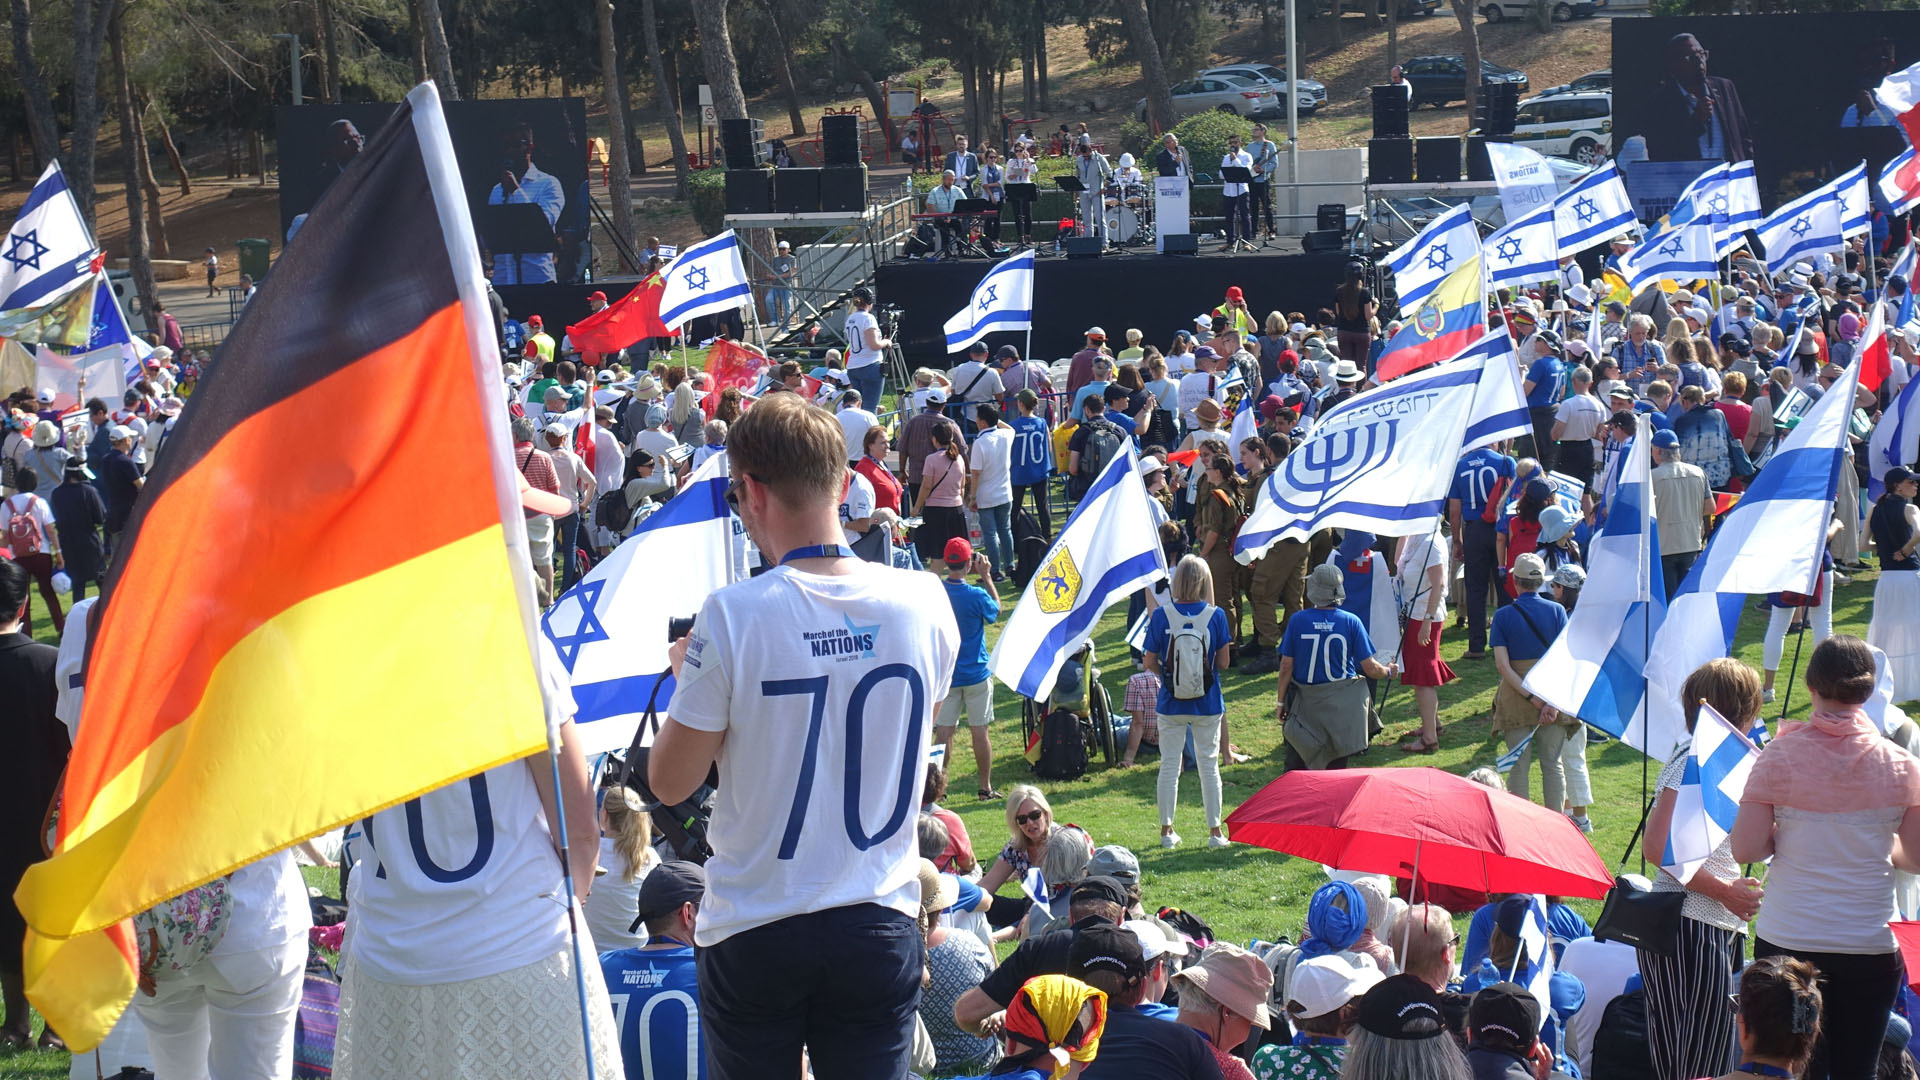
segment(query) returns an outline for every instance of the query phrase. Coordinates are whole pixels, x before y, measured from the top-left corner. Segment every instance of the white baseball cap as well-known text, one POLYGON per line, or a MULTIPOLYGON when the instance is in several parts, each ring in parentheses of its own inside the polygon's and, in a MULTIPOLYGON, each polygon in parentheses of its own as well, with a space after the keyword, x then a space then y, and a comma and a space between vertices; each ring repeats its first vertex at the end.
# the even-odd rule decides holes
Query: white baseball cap
POLYGON ((1123 922, 1122 927, 1131 932, 1139 939, 1144 959, 1149 963, 1162 956, 1184 957, 1188 951, 1185 943, 1169 935, 1158 922, 1146 919, 1135 919, 1123 922))
POLYGON ((51 404, 55 399, 55 391, 51 388, 41 388, 37 393, 37 400, 42 404, 51 404))
POLYGON ((543 430, 544 433, 551 436, 558 436, 563 438, 570 432, 566 425, 558 422, 554 422, 546 425, 543 430))
POLYGON ((925 399, 928 403, 935 404, 943 404, 948 400, 947 393, 943 388, 936 386, 928 389, 925 393, 925 399))
POLYGON ((1359 955, 1357 965, 1338 955, 1323 955, 1302 961, 1290 976, 1286 990, 1288 1014, 1303 1019, 1324 1016, 1334 1012, 1365 993, 1385 977, 1369 956, 1359 955), (1299 1003, 1300 1009, 1293 1009, 1293 1003, 1299 1003))

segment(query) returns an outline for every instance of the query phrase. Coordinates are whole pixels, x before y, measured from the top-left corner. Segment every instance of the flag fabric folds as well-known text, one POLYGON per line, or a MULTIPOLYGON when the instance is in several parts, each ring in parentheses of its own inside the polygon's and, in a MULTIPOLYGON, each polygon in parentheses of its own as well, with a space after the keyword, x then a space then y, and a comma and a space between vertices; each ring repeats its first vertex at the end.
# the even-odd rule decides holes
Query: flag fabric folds
POLYGON ((205 373, 140 496, 92 624, 83 711, 63 785, 63 810, 51 858, 30 868, 14 896, 28 924, 26 972, 29 997, 77 1051, 98 1045, 135 989, 131 915, 297 841, 546 746, 546 717, 533 659, 533 590, 493 328, 464 193, 436 91, 423 84, 324 195, 205 373), (302 437, 319 416, 338 419, 333 438, 302 437), (433 394, 393 393, 424 379, 433 394))
POLYGON ((947 352, 959 353, 994 331, 1032 329, 1035 252, 1029 249, 992 266, 974 288, 966 308, 953 315, 944 325, 947 352))
POLYGON ((1920 159, 1913 147, 1909 146, 1885 165, 1879 174, 1878 185, 1881 195, 1890 208, 1890 213, 1895 216, 1905 215, 1920 207, 1920 159))
POLYGON ((1487 331, 1482 338, 1462 354, 1462 358, 1480 358, 1486 363, 1486 374, 1471 407, 1468 425, 1463 437, 1462 454, 1503 439, 1531 433, 1532 428, 1513 340, 1503 327, 1487 331))
POLYGON ((1729 164, 1723 163, 1707 169, 1690 182, 1676 199, 1673 206, 1659 223, 1663 228, 1684 224, 1702 219, 1724 223, 1728 216, 1729 202, 1727 191, 1729 164))
POLYGON ((1627 280, 1629 290, 1637 294, 1649 285, 1665 279, 1685 282, 1717 276, 1717 258, 1711 218, 1703 216, 1652 234, 1620 259, 1620 268, 1627 280))
POLYGON ((71 193, 58 161, 50 163, 29 193, 15 221, 0 244, 0 313, 47 305, 86 285, 100 268, 102 256, 71 193))
POLYGON ((1871 228, 1872 201, 1865 161, 1862 162, 1832 182, 1831 186, 1840 202, 1841 229, 1843 238, 1849 238, 1869 232, 1871 228))
POLYGON ((1432 530, 1443 514, 1475 398, 1493 379, 1487 370, 1494 365, 1480 353, 1426 368, 1356 395, 1325 413, 1300 445, 1281 462, 1264 484, 1263 496, 1241 526, 1234 548, 1235 560, 1248 565, 1283 538, 1305 538, 1325 527, 1351 528, 1394 537, 1432 530))
POLYGON ((1537 894, 1529 896, 1530 904, 1518 941, 1524 948, 1524 960, 1516 955, 1516 966, 1506 973, 1511 981, 1526 988, 1539 1004, 1542 1017, 1554 1017, 1551 999, 1551 979, 1554 969, 1554 955, 1551 948, 1551 937, 1545 897, 1537 894))
POLYGON ((1511 221, 1486 239, 1482 251, 1487 265, 1487 285, 1494 286, 1528 283, 1555 276, 1558 269, 1558 253, 1555 229, 1555 213, 1552 205, 1545 205, 1516 220, 1511 221))
POLYGON ((649 338, 670 336, 674 332, 660 320, 660 303, 665 280, 656 272, 648 275, 621 299, 567 327, 566 334, 575 348, 583 351, 606 354, 615 352, 649 338))
POLYGON ((1893 115, 1906 134, 1909 145, 1920 145, 1920 64, 1915 64, 1885 78, 1874 90, 1875 100, 1893 115))
POLYGON ((1387 256, 1386 265, 1395 274, 1395 285, 1402 310, 1411 310, 1467 262, 1480 254, 1479 230, 1472 216, 1470 203, 1463 203, 1436 217, 1417 235, 1387 256))
POLYGON ((1829 184, 1777 208, 1756 230, 1764 249, 1768 269, 1777 274, 1801 258, 1840 249, 1844 246, 1840 203, 1829 184))
POLYGON ((1550 165, 1539 153, 1525 146, 1489 141, 1486 146, 1494 179, 1506 219, 1511 222, 1552 204, 1557 191, 1557 183, 1550 165))
POLYGON ((1866 327, 1857 347, 1859 385, 1877 395, 1891 372, 1893 359, 1886 321, 1886 306, 1877 302, 1871 305, 1866 327))
POLYGON ((1741 612, 1750 595, 1781 591, 1814 593, 1844 454, 1860 365, 1852 363, 1805 414, 1728 512, 1668 604, 1668 615, 1656 633, 1646 668, 1649 685, 1646 732, 1631 727, 1622 741, 1661 761, 1669 757, 1686 735, 1679 707, 1679 691, 1686 677, 1708 659, 1728 655, 1741 612))
POLYGON ((1876 501, 1884 491, 1883 475, 1894 466, 1906 466, 1920 458, 1920 377, 1909 381, 1894 398, 1873 429, 1868 447, 1868 498, 1876 501))
POLYGON ((673 330, 680 330, 693 319, 703 315, 735 310, 751 299, 751 287, 740 255, 737 235, 730 229, 683 250, 660 272, 663 282, 659 302, 661 324, 673 330))
POLYGON ((1682 883, 1690 879, 1731 832, 1748 776, 1761 751, 1710 705, 1701 702, 1669 826, 1667 842, 1660 858, 1660 865, 1682 883))
POLYGON ((1585 591, 1569 618, 1566 628, 1525 677, 1528 690, 1569 716, 1577 716, 1616 737, 1622 737, 1639 712, 1643 697, 1643 673, 1650 643, 1665 617, 1666 601, 1652 491, 1649 419, 1636 413, 1636 433, 1627 453, 1604 527, 1590 542, 1587 566, 1590 578, 1609 587, 1585 591))
POLYGON ((1376 364, 1374 379, 1381 381, 1395 379, 1411 371, 1452 358, 1471 345, 1486 329, 1485 287, 1481 263, 1476 254, 1426 294, 1417 307, 1403 307, 1402 327, 1386 344, 1376 364))
POLYGON ((1727 204, 1726 221, 1716 225, 1716 241, 1722 258, 1742 243, 1744 232, 1757 226, 1763 218, 1762 207, 1754 162, 1748 160, 1732 163, 1728 168, 1726 187, 1727 204))
POLYGON ((577 730, 584 753, 592 754, 628 747, 659 677, 668 670, 666 627, 669 619, 696 611, 710 594, 746 572, 733 566, 732 523, 725 496, 729 481, 726 453, 720 452, 704 461, 680 492, 640 523, 635 532, 556 601, 541 618, 541 629, 554 646, 572 684, 577 730))
POLYGON ((1637 219, 1616 163, 1609 161, 1560 193, 1554 200, 1558 253, 1562 257, 1573 255, 1605 242, 1636 225, 1637 219))
POLYGON ((1055 540, 1005 624, 989 660, 993 675, 1025 698, 1042 699, 1050 693, 1062 663, 1090 636, 1101 613, 1142 586, 1165 574, 1167 567, 1145 487, 1137 474, 1137 460, 1130 443, 1101 471, 1055 540))

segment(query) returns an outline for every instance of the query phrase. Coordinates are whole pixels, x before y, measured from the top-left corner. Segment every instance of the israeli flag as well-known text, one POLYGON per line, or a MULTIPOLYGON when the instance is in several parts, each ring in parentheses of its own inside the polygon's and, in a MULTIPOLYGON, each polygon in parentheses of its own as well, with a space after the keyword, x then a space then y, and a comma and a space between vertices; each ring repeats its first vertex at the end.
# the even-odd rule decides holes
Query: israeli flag
MULTIPOLYGON (((1915 310, 1915 272, 1920 263, 1920 248, 1911 240, 1904 247, 1889 271, 1888 281, 1898 277, 1906 288, 1898 302, 1896 310, 1890 321, 1894 328, 1903 329, 1913 321, 1915 310)), ((1882 295, 1886 292, 1883 286, 1882 295)))
POLYGON ((1755 230, 1765 250, 1767 265, 1775 275, 1785 271, 1794 261, 1824 252, 1841 250, 1844 245, 1840 203, 1831 184, 1800 197, 1780 207, 1755 230))
POLYGON ((1844 239, 1868 233, 1871 228, 1872 203, 1866 165, 1864 161, 1831 183, 1840 204, 1841 232, 1844 239))
POLYGON ((1665 618, 1666 603, 1651 477, 1651 428, 1647 414, 1636 413, 1636 432, 1626 455, 1605 525, 1589 544, 1587 567, 1590 579, 1607 586, 1584 591, 1565 628, 1525 677, 1526 688, 1565 714, 1578 717, 1617 738, 1623 738, 1639 718, 1643 702, 1643 677, 1649 648, 1665 618))
POLYGON ((1700 217, 1686 223, 1667 228, 1648 237, 1620 259, 1619 268, 1631 292, 1637 294, 1645 287, 1666 278, 1684 282, 1704 278, 1717 278, 1717 259, 1711 219, 1700 217))
MULTIPOLYGON (((123 311, 106 278, 98 275, 91 333, 84 350, 74 350, 78 353, 110 355, 118 360, 124 378, 123 387, 131 385, 144 375, 144 362, 154 351, 153 346, 131 332, 123 311)), ((105 386, 89 381, 89 388, 104 395, 105 386)), ((124 393, 124 388, 114 393, 124 393)))
POLYGON ((1545 897, 1537 894, 1530 897, 1531 904, 1519 935, 1519 944, 1524 947, 1524 963, 1516 953, 1515 967, 1507 973, 1509 980, 1526 988, 1539 1002, 1542 1017, 1553 1018, 1550 989, 1554 963, 1545 897))
POLYGON ((1760 750, 1712 707, 1704 702, 1700 704, 1695 727, 1675 801, 1666 844, 1660 859, 1661 866, 1680 881, 1687 881, 1731 833, 1744 788, 1760 750))
POLYGON ((0 312, 50 304, 89 282, 99 268, 96 261, 102 256, 72 195, 58 162, 50 163, 29 194, 0 247, 0 312))
MULTIPOLYGON (((1665 760, 1686 737, 1678 696, 1686 677, 1708 660, 1729 654, 1738 621, 1749 596, 1779 591, 1814 592, 1844 453, 1861 363, 1857 358, 1804 415, 1725 517, 1668 605, 1668 615, 1655 634, 1646 668, 1649 696, 1645 732, 1632 728, 1621 740, 1658 760, 1665 760)), ((1863 341, 1883 332, 1883 321, 1876 306, 1863 341)))
POLYGON ((1742 242, 1744 232, 1759 225, 1763 217, 1754 163, 1750 160, 1733 163, 1728 167, 1725 190, 1727 205, 1725 221, 1716 224, 1716 241, 1720 256, 1724 257, 1742 242))
POLYGON ((1461 358, 1480 358, 1486 363, 1486 376, 1475 395, 1461 449, 1462 454, 1503 439, 1531 433, 1532 428, 1517 357, 1511 335, 1503 328, 1494 328, 1462 354, 1461 358))
POLYGON ((1396 536, 1432 531, 1442 516, 1477 395, 1496 393, 1498 374, 1482 352, 1466 355, 1420 369, 1347 399, 1323 415, 1304 441, 1278 465, 1265 484, 1262 497, 1242 525, 1233 551, 1237 562, 1251 564, 1282 538, 1304 539, 1325 527, 1340 527, 1396 536))
POLYGON ((684 250, 662 270, 663 287, 660 296, 660 320, 667 328, 678 330, 700 315, 733 311, 751 299, 751 287, 741 259, 735 232, 728 230, 684 250))
POLYGON ((1483 245, 1489 287, 1527 283, 1555 276, 1559 267, 1554 207, 1548 204, 1508 223, 1489 237, 1483 245))
POLYGON ((1881 194, 1895 216, 1904 215, 1920 207, 1920 155, 1910 146, 1884 165, 1877 182, 1881 194))
POLYGON ((1884 492, 1884 473, 1895 466, 1908 466, 1920 458, 1920 378, 1911 378, 1896 396, 1875 425, 1870 437, 1868 451, 1868 493, 1870 499, 1877 500, 1884 492))
POLYGON ((1558 255, 1562 257, 1573 255, 1600 244, 1633 227, 1637 220, 1615 161, 1609 161, 1560 193, 1554 200, 1558 255))
POLYGON ((944 325, 947 352, 957 353, 967 349, 990 333, 995 331, 1032 329, 1035 252, 1030 249, 993 266, 975 287, 966 308, 953 315, 944 325))
POLYGON ((1520 742, 1498 757, 1495 762, 1495 770, 1502 775, 1506 775, 1516 766, 1529 747, 1536 729, 1529 729, 1520 742))
POLYGON ((1723 163, 1705 170, 1685 187, 1664 219, 1664 225, 1669 227, 1703 219, 1722 223, 1728 218, 1729 202, 1726 190, 1729 165, 1723 163))
POLYGON ((1063 661, 1090 637, 1101 613, 1139 588, 1165 575, 1167 569, 1147 490, 1137 474, 1137 460, 1128 442, 1095 480, 1052 545, 1005 624, 989 662, 994 675, 1024 698, 1043 699, 1050 693, 1063 661))
POLYGON ((1403 310, 1412 310, 1450 274, 1462 264, 1480 254, 1480 240, 1478 228, 1472 216, 1470 203, 1463 203, 1435 217, 1417 236, 1387 255, 1386 266, 1393 271, 1400 305, 1403 310))
MULTIPOLYGON (((541 627, 569 675, 576 709, 574 718, 587 755, 627 748, 663 674, 669 671, 667 629, 670 619, 695 615, 712 592, 747 574, 734 560, 730 512, 725 497, 729 482, 727 455, 723 451, 704 461, 677 495, 641 522, 634 533, 557 600, 541 619, 541 627)), ((653 704, 665 716, 665 693, 653 704)))

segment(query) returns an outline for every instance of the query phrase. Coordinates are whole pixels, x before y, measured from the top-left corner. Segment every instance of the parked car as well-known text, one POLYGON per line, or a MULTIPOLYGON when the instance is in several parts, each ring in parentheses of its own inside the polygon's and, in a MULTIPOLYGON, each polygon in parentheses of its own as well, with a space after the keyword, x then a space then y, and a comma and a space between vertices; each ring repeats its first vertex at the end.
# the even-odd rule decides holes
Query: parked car
POLYGON ((1565 94, 1604 91, 1611 92, 1611 68, 1593 72, 1576 79, 1569 83, 1547 89, 1538 96, 1542 97, 1565 94))
MULTIPOLYGON (((1175 116, 1184 116, 1215 109, 1224 112, 1253 117, 1269 116, 1282 110, 1278 95, 1266 84, 1237 76, 1228 75, 1202 77, 1176 84, 1171 89, 1175 116)), ((1136 105, 1135 114, 1144 123, 1148 119, 1146 102, 1143 97, 1136 105)))
MULTIPOLYGON (((1441 0, 1399 0, 1398 10, 1400 17, 1409 17, 1417 15, 1430 15, 1439 9, 1441 0)), ((1345 0, 1342 14, 1360 14, 1360 8, 1356 0, 1345 0)), ((1333 8, 1332 0, 1318 0, 1318 9, 1321 14, 1330 14, 1333 8)), ((1383 18, 1386 14, 1387 8, 1386 0, 1375 0, 1376 13, 1383 18)))
POLYGON ((1544 155, 1569 158, 1585 165, 1598 164, 1611 154, 1611 93, 1604 91, 1539 97, 1521 102, 1516 111, 1513 141, 1526 145, 1544 155))
MULTIPOLYGON (((1466 68, 1464 58, 1458 55, 1414 57, 1403 65, 1403 74, 1412 88, 1412 105, 1431 104, 1440 107, 1450 102, 1465 100, 1466 68)), ((1530 86, 1524 72, 1482 60, 1482 85, 1509 83, 1516 85, 1520 93, 1525 94, 1530 86)))
MULTIPOLYGON (((1272 89, 1280 101, 1279 109, 1283 112, 1288 83, 1286 70, 1270 64, 1250 63, 1211 68, 1198 73, 1197 78, 1230 76, 1249 80, 1272 89)), ((1310 114, 1327 103, 1327 89, 1322 83, 1303 78, 1293 85, 1298 101, 1297 109, 1302 114, 1310 114)))
MULTIPOLYGON (((1367 224, 1367 236, 1374 245, 1397 246, 1412 238, 1436 217, 1463 202, 1471 202, 1473 215, 1482 226, 1483 234, 1490 233, 1506 223, 1504 208, 1497 193, 1468 198, 1458 197, 1375 198, 1369 205, 1372 215, 1367 224)), ((1587 167, 1562 158, 1546 158, 1558 189, 1563 192, 1591 170, 1587 167)))
MULTIPOLYGON (((1524 19, 1533 17, 1533 5, 1531 0, 1491 0, 1478 9, 1489 23, 1497 23, 1507 18, 1524 19)), ((1550 0, 1553 21, 1565 22, 1575 18, 1590 18, 1606 7, 1608 0, 1550 0)))

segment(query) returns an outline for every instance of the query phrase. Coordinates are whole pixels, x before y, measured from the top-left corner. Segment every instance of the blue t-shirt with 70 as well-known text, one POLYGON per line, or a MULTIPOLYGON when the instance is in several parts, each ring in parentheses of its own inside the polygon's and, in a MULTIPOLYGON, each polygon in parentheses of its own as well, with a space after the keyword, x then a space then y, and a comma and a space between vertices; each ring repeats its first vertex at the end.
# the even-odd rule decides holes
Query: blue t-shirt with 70
MULTIPOLYGON (((1163 676, 1157 707, 1158 715, 1206 716, 1223 714, 1224 704, 1217 672, 1206 693, 1199 698, 1187 700, 1175 699, 1172 694, 1172 680, 1163 676)), ((1202 602, 1166 604, 1155 609, 1145 630, 1144 649, 1159 655, 1163 673, 1167 669, 1172 640, 1169 612, 1170 607, 1185 616, 1198 615, 1206 605, 1202 602)), ((1231 633, 1226 614, 1216 605, 1207 626, 1207 660, 1210 665, 1218 650, 1231 643, 1231 633)))
POLYGON ((1316 685, 1349 679, 1357 676, 1359 662, 1374 655, 1375 648, 1361 619, 1351 612, 1336 607, 1304 609, 1289 617, 1279 648, 1280 656, 1293 659, 1292 680, 1303 685, 1316 685))
POLYGON ((705 1077, 704 1036, 699 1023, 699 994, 694 950, 686 945, 662 949, 623 949, 600 954, 599 960, 618 1029, 622 1058, 628 1068, 628 1078, 644 1077, 648 1080, 701 1080, 705 1077))
POLYGON ((946 579, 943 583, 960 632, 960 643, 952 686, 956 688, 978 684, 989 677, 989 654, 984 641, 985 627, 997 620, 1000 612, 1000 602, 984 589, 969 582, 946 579))

